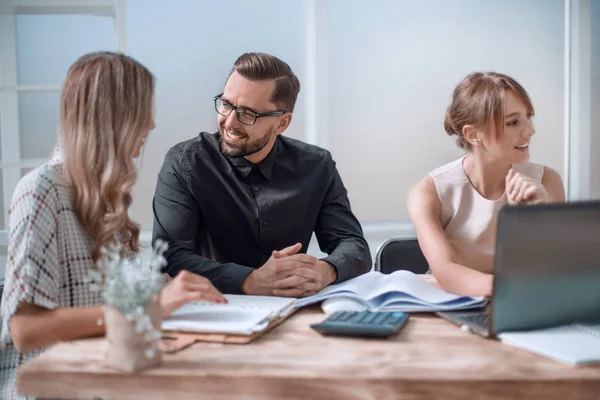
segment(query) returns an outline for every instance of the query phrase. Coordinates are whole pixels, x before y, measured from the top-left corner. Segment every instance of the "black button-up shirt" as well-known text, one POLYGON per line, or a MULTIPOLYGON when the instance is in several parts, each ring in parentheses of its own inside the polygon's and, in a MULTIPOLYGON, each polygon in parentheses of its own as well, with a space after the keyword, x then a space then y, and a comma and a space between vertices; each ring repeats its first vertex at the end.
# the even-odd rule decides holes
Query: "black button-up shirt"
POLYGON ((198 137, 178 144, 168 152, 159 175, 153 204, 154 218, 153 241, 160 238, 168 242, 169 248, 165 254, 169 265, 163 270, 172 276, 185 269, 206 277, 223 293, 241 293, 242 283, 251 271, 263 265, 269 258, 273 250, 279 250, 299 242, 303 245, 301 252, 306 252, 313 232, 315 233, 321 250, 330 256, 323 258, 337 269, 337 283, 367 272, 371 266, 370 252, 359 223, 351 210, 346 190, 330 153, 324 149, 282 136, 278 136, 273 149, 263 161, 255 165, 242 157, 236 158, 225 156, 220 152, 220 134, 201 133, 198 137))

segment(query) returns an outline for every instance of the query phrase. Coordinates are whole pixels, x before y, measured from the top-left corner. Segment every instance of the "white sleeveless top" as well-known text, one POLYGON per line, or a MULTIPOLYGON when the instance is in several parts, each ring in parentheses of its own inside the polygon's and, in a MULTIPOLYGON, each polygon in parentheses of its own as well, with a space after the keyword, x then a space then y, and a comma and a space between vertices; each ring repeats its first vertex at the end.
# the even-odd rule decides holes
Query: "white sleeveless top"
MULTIPOLYGON (((489 200, 483 197, 472 185, 467 176, 463 167, 464 156, 456 160, 434 170, 428 174, 433 179, 442 207, 440 222, 455 252, 456 262, 467 267, 487 273, 492 273, 496 236, 498 212, 508 201, 505 193, 499 200, 489 200)), ((527 163, 513 165, 514 170, 528 176, 541 183, 545 167, 537 164, 527 163)))

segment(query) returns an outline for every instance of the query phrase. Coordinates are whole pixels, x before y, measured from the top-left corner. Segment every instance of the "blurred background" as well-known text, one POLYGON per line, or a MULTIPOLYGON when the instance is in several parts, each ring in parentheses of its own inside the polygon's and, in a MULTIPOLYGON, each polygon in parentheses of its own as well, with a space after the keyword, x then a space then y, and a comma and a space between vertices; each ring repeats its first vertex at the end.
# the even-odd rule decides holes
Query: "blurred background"
MULTIPOLYGON (((405 200, 408 189, 429 171, 463 154, 443 129, 443 120, 454 86, 472 71, 498 71, 515 77, 528 91, 536 108, 536 133, 531 146, 532 161, 552 167, 561 173, 570 199, 600 198, 600 0, 191 0, 0 0, 0 257, 6 257, 6 216, 14 186, 24 174, 48 160, 57 141, 58 102, 62 81, 69 66, 84 53, 97 50, 119 50, 127 53, 146 65, 156 76, 156 127, 146 144, 130 214, 142 225, 142 241, 148 246, 152 227, 152 200, 158 172, 168 148, 203 131, 216 132, 216 115, 211 97, 221 92, 234 60, 243 52, 256 51, 272 53, 289 63, 303 84, 292 124, 285 134, 330 149, 349 192, 352 207, 361 222, 373 254, 386 237, 415 235, 408 219, 405 200)), ((0 259, 1 276, 6 261, 0 259)), ((310 253, 321 254, 313 245, 310 253)))

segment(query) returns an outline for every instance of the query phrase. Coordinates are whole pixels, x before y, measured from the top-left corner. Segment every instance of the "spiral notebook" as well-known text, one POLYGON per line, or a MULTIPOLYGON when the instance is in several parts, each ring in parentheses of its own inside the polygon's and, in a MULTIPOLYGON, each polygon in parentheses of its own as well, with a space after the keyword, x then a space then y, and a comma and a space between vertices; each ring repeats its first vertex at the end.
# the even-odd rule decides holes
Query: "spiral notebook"
POLYGON ((498 335, 499 339, 504 342, 515 346, 547 357, 573 365, 582 365, 600 363, 600 324, 572 324, 570 325, 540 330, 520 332, 506 332, 498 335))

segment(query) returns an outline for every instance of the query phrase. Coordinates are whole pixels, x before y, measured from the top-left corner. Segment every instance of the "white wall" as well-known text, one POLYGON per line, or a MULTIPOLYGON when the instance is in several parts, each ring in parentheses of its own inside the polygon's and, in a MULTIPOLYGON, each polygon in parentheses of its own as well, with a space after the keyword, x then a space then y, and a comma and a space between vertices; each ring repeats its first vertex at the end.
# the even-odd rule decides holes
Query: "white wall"
MULTIPOLYGON (((408 188, 430 170, 459 156, 461 152, 443 130, 443 118, 453 87, 467 74, 475 70, 493 70, 513 75, 528 89, 536 107, 538 133, 532 145, 532 160, 551 166, 562 173, 563 155, 563 0, 507 0, 501 1, 445 0, 380 0, 375 3, 365 0, 328 0, 326 10, 326 29, 320 39, 326 44, 326 90, 329 109, 325 111, 329 128, 326 132, 318 132, 333 153, 349 192, 353 208, 361 221, 401 221, 407 218, 405 199, 408 188)), ((147 142, 131 213, 144 229, 152 229, 151 201, 158 173, 165 153, 174 144, 192 137, 202 130, 215 131, 217 122, 211 98, 222 90, 225 79, 236 57, 246 51, 262 51, 275 54, 290 64, 303 84, 289 136, 306 140, 307 9, 303 0, 213 1, 180 0, 168 2, 157 0, 126 0, 126 51, 149 67, 157 78, 157 127, 147 142)), ((85 51, 114 48, 112 21, 105 17, 59 16, 21 16, 18 20, 19 83, 58 84, 72 61, 85 51)), ((38 158, 50 153, 56 138, 57 93, 29 93, 20 95, 23 157, 38 158)))
MULTIPOLYGON (((255 51, 271 53, 288 62, 301 81, 305 75, 304 61, 305 57, 305 10, 301 1, 286 1, 272 0, 250 1, 241 0, 213 1, 180 0, 167 2, 161 0, 128 0, 126 4, 126 36, 128 53, 149 67, 157 78, 156 99, 156 128, 147 141, 138 183, 134 190, 134 205, 131 212, 133 218, 141 222, 143 229, 151 229, 153 220, 151 203, 158 175, 164 156, 170 147, 179 142, 194 137, 201 131, 215 132, 217 128, 213 97, 222 92, 228 74, 236 58, 244 52, 255 51)), ((285 132, 288 136, 305 139, 305 111, 302 105, 304 92, 301 91, 291 127, 285 132)))
POLYGON ((563 0, 511 0, 497 1, 463 0, 444 1, 432 0, 411 1, 379 0, 375 8, 372 2, 357 0, 329 0, 330 104, 331 149, 337 161, 348 188, 354 209, 362 221, 398 219, 407 219, 405 199, 408 188, 430 170, 459 156, 461 152, 443 129, 443 121, 453 88, 464 76, 473 71, 495 71, 508 74, 520 81, 529 92, 535 106, 537 134, 532 143, 532 160, 563 171, 563 0))
POLYGON ((600 199, 600 1, 595 0, 590 3, 591 13, 591 66, 591 141, 591 156, 590 160, 591 164, 590 173, 590 196, 595 199, 600 199))
MULTIPOLYGON (((460 151, 443 130, 443 120, 453 87, 467 74, 475 70, 494 70, 512 75, 528 89, 536 107, 538 134, 532 147, 532 159, 563 172, 563 0, 517 0, 495 1, 466 0, 378 1, 376 6, 366 0, 329 0, 327 10, 327 38, 329 74, 329 121, 328 142, 349 191, 353 208, 362 221, 406 220, 405 196, 409 187, 430 170, 460 155, 460 151)), ((152 218, 150 203, 161 160, 170 146, 195 135, 201 130, 217 130, 211 97, 219 92, 235 58, 244 51, 264 51, 276 54, 289 63, 302 81, 305 76, 305 11, 301 1, 272 1, 250 2, 242 1, 214 2, 180 1, 174 2, 127 0, 127 51, 150 67, 157 77, 157 126, 147 145, 132 213, 145 229, 150 229, 152 218)), ((290 136, 305 138, 305 109, 301 92, 290 136)))

